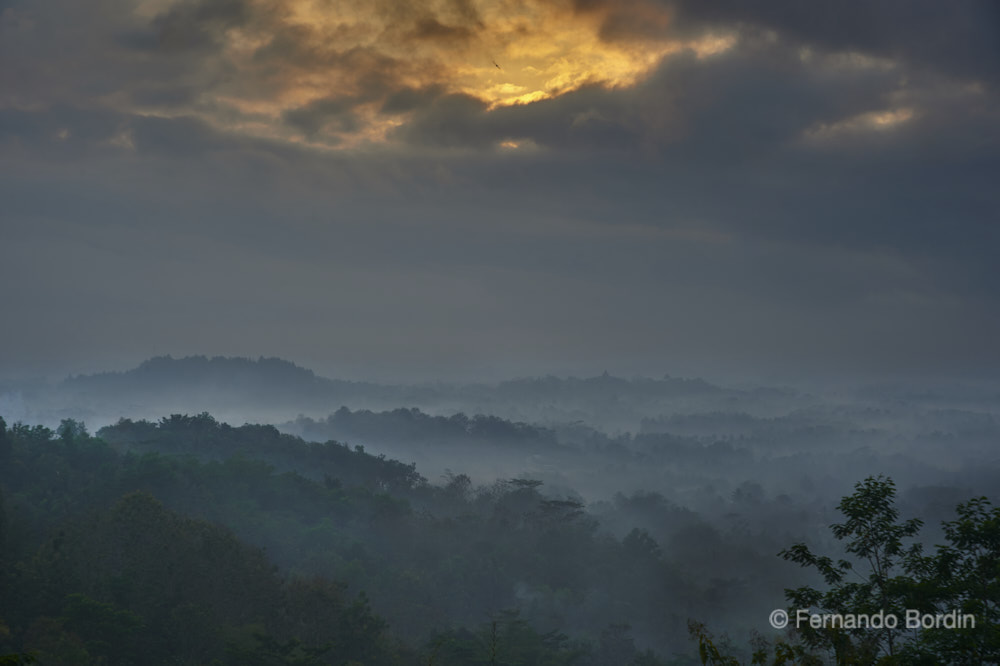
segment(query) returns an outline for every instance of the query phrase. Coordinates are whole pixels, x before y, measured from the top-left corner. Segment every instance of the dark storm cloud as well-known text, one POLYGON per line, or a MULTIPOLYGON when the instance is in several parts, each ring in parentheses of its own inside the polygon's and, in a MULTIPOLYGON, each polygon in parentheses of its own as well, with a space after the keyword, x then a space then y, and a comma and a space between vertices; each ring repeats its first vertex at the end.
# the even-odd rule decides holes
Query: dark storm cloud
POLYGON ((669 36, 672 17, 669 12, 663 12, 658 3, 645 0, 574 0, 571 4, 573 11, 578 14, 598 17, 600 22, 599 34, 602 39, 610 41, 621 40, 625 41, 638 39, 649 40, 663 40, 669 36))
POLYGON ((411 122, 401 127, 395 135, 404 140, 425 145, 492 147, 503 141, 529 139, 540 146, 570 150, 606 150, 631 152, 641 147, 645 128, 641 127, 628 102, 612 92, 597 86, 588 86, 551 100, 544 100, 528 105, 517 105, 489 110, 486 104, 469 95, 426 97, 427 104, 416 113, 411 122))
POLYGON ((829 3, 800 3, 789 0, 774 2, 722 0, 710 3, 681 2, 675 3, 681 21, 689 20, 697 24, 722 24, 742 22, 772 28, 788 39, 830 50, 853 50, 915 62, 959 76, 971 76, 997 83, 1000 72, 1000 5, 989 0, 970 0, 956 4, 922 0, 911 2, 883 0, 829 3))
POLYGON ((245 12, 234 2, 177 5, 169 11, 152 17, 137 16, 135 4, 122 0, 97 0, 89 3, 57 2, 40 11, 31 3, 17 3, 0 15, 0 75, 5 83, 0 88, 0 104, 37 109, 50 105, 111 108, 124 113, 136 107, 186 110, 220 81, 233 76, 218 56, 219 40, 226 30, 243 21, 245 12))
POLYGON ((996 86, 1000 81, 1000 4, 989 0, 972 0, 955 4, 926 0, 903 2, 895 0, 855 0, 847 2, 798 2, 794 0, 714 0, 710 2, 695 0, 632 0, 625 2, 606 0, 574 0, 573 8, 576 13, 601 16, 600 36, 606 40, 663 39, 670 35, 697 35, 713 29, 758 30, 774 31, 783 42, 794 47, 809 47, 825 52, 851 52, 897 60, 910 66, 937 71, 949 76, 977 80, 996 86), (666 11, 658 15, 650 10, 654 6, 666 11))
POLYGON ((407 124, 398 134, 411 142, 447 146, 466 146, 487 147, 493 144, 500 138, 490 126, 491 117, 486 111, 488 105, 471 95, 453 94, 427 98, 429 105, 419 110, 412 122, 407 124))
POLYGON ((307 135, 313 135, 321 130, 328 129, 335 132, 352 132, 357 130, 360 124, 352 109, 359 101, 355 98, 338 97, 334 98, 316 100, 296 109, 284 112, 284 122, 297 128, 307 135))
POLYGON ((441 86, 428 86, 420 88, 405 87, 394 92, 385 99, 380 109, 380 113, 393 115, 412 111, 421 108, 426 108, 436 99, 442 96, 445 91, 441 86))
POLYGON ((191 50, 216 49, 222 44, 222 34, 228 29, 244 25, 250 18, 252 11, 246 0, 195 0, 180 3, 154 18, 150 26, 152 37, 149 46, 169 52, 191 50))
POLYGON ((418 21, 416 28, 412 34, 415 38, 446 42, 465 42, 472 38, 474 34, 469 28, 462 26, 457 26, 445 25, 433 17, 427 17, 418 21))

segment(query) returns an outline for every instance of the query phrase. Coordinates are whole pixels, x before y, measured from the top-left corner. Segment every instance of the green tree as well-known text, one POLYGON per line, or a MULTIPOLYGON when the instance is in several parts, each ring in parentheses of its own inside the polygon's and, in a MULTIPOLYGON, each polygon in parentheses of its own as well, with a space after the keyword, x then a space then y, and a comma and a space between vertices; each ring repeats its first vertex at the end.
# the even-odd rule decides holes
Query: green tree
MULTIPOLYGON (((855 493, 844 498, 837 507, 846 520, 830 527, 837 540, 846 540, 845 550, 856 560, 841 559, 835 562, 829 557, 816 555, 805 544, 799 543, 780 553, 783 558, 817 570, 829 586, 828 590, 820 591, 810 587, 786 590, 786 596, 793 605, 793 610, 811 608, 830 614, 904 617, 914 587, 913 580, 904 574, 910 573, 912 561, 920 556, 920 544, 906 542, 918 534, 923 522, 916 518, 900 522, 895 503, 896 487, 890 478, 870 477, 855 485, 855 493), (863 565, 862 572, 855 569, 855 561, 863 565)), ((817 628, 807 625, 797 627, 808 646, 833 650, 839 663, 857 660, 861 663, 894 662, 899 653, 900 630, 887 627, 817 628)))
POLYGON ((67 444, 73 444, 89 438, 89 434, 84 423, 73 419, 62 419, 56 432, 62 441, 67 444))
POLYGON ((121 664, 139 663, 141 652, 139 639, 142 622, 136 615, 111 603, 100 602, 78 592, 67 596, 63 611, 62 621, 66 628, 81 638, 88 653, 94 656, 104 656, 110 663, 121 664))
MULTIPOLYGON (((981 497, 957 506, 958 519, 942 523, 947 544, 937 546, 934 555, 924 555, 920 545, 911 541, 923 525, 917 518, 900 522, 895 505, 895 485, 889 478, 870 477, 855 485, 855 492, 837 505, 846 520, 831 526, 834 536, 846 542, 845 550, 854 560, 815 555, 805 544, 798 543, 780 553, 783 558, 817 570, 829 586, 825 591, 809 587, 786 590, 795 629, 791 635, 792 641, 779 640, 773 648, 761 642, 754 646, 752 664, 823 663, 818 654, 830 654, 836 664, 963 664, 1000 663, 1000 510, 981 497), (794 623, 796 610, 844 616, 893 617, 897 623, 875 628, 861 621, 856 628, 833 623, 819 627, 794 623), (907 611, 944 618, 949 612, 975 620, 928 628, 907 628, 907 611)), ((739 665, 726 646, 718 647, 704 626, 693 622, 690 633, 698 642, 702 664, 739 665)))
POLYGON ((577 663, 586 651, 582 645, 572 643, 564 634, 557 631, 539 633, 514 610, 500 612, 489 622, 474 632, 467 629, 454 629, 435 635, 430 642, 428 664, 435 666, 510 666, 535 664, 541 666, 566 666, 577 663))
POLYGON ((4 590, 3 584, 4 580, 5 562, 7 554, 7 521, 4 503, 4 495, 2 489, 0 489, 0 593, 4 590))
POLYGON ((317 647, 304 646, 299 640, 294 638, 287 641, 280 641, 268 634, 253 630, 254 645, 248 647, 231 643, 226 650, 230 663, 241 666, 320 666, 326 662, 321 658, 333 648, 329 644, 317 647))
POLYGON ((937 546, 935 555, 916 560, 913 567, 918 577, 914 606, 923 612, 938 615, 951 612, 975 618, 975 626, 965 626, 959 629, 936 627, 924 629, 907 652, 908 657, 925 657, 942 663, 965 664, 1000 663, 1000 507, 993 507, 984 496, 961 504, 957 508, 958 519, 942 523, 948 544, 937 546))
MULTIPOLYGON (((771 644, 760 635, 755 635, 751 640, 752 654, 750 664, 754 666, 789 666, 793 664, 800 666, 822 666, 825 662, 802 645, 793 644, 779 639, 772 648, 771 644)), ((689 621, 688 627, 691 638, 698 641, 699 658, 703 666, 741 666, 740 660, 728 654, 731 648, 726 640, 720 641, 720 645, 716 645, 716 639, 701 622, 689 621)))
POLYGON ((11 455, 12 445, 11 439, 8 433, 6 421, 0 415, 0 463, 6 464, 9 460, 11 455))

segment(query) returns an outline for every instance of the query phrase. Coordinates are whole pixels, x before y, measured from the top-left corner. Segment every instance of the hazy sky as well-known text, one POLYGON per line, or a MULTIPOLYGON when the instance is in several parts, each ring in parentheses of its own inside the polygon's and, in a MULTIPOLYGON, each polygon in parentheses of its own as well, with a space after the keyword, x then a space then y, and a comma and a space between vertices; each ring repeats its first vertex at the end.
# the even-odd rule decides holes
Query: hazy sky
POLYGON ((997 376, 1000 355, 1000 2, 895 1, 420 0, 0 0, 0 375, 127 368, 156 353, 282 356, 328 375, 377 378, 496 377, 549 372, 738 375, 904 374, 997 376))

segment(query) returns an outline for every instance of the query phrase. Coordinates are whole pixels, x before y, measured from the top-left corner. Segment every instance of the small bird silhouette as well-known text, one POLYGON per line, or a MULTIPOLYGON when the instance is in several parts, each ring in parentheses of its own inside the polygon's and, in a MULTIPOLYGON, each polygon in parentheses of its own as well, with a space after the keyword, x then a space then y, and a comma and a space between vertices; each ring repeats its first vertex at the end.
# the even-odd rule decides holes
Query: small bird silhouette
POLYGON ((501 69, 502 70, 501 66, 494 60, 492 60, 493 63, 497 69, 501 69))

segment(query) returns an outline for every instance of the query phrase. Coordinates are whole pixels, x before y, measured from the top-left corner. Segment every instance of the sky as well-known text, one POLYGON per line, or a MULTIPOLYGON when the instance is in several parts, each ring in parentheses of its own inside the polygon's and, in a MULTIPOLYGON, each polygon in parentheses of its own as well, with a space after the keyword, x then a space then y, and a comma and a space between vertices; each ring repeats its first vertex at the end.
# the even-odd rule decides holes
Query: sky
POLYGON ((281 356, 329 376, 407 381, 598 373, 724 377, 988 377, 1000 370, 1000 4, 992 1, 602 0, 0 0, 0 378, 126 369, 155 354, 281 356))

